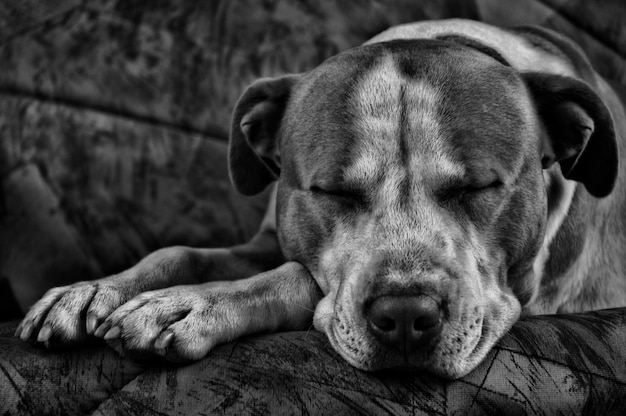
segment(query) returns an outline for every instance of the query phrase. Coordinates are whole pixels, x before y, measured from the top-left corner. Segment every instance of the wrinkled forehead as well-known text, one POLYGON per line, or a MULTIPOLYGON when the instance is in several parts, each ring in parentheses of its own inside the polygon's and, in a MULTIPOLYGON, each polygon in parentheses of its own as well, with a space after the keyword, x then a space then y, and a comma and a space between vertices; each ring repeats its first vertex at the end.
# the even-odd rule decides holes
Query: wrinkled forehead
MULTIPOLYGON (((301 163, 314 160, 311 169, 343 178, 345 172, 341 168, 358 158, 362 166, 381 162, 384 158, 411 159, 411 167, 430 175, 446 177, 462 176, 475 167, 488 165, 497 170, 513 172, 531 143, 517 143, 525 137, 533 121, 526 91, 514 70, 477 51, 447 42, 422 40, 417 41, 399 41, 370 45, 339 55, 309 74, 292 99, 297 115, 291 115, 294 131, 288 132, 289 141, 296 139, 300 151, 293 155, 301 163)), ((357 181, 376 178, 357 177, 375 174, 376 170, 364 169, 360 173, 357 165, 351 172, 357 181)))

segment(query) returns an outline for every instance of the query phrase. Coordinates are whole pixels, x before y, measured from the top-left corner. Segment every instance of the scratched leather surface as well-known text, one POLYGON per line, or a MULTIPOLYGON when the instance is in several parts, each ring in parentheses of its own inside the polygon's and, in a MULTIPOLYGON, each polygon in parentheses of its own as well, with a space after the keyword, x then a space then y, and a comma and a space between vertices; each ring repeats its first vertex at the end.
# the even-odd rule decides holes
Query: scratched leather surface
POLYGON ((120 358, 108 347, 96 346, 60 353, 25 346, 10 336, 16 324, 3 324, 0 328, 0 414, 126 415, 257 414, 327 414, 470 415, 575 414, 622 415, 626 409, 626 308, 574 315, 534 317, 519 321, 475 371, 460 380, 448 382, 424 374, 392 372, 366 373, 352 368, 332 350, 322 334, 316 331, 283 333, 246 338, 217 348, 201 361, 184 367, 139 363, 120 358))
MULTIPOLYGON (((243 87, 259 76, 307 70, 337 52, 360 43, 390 25, 422 19, 466 17, 503 25, 540 24, 568 34, 586 51, 599 72, 621 90, 626 90, 626 12, 622 0, 513 0, 377 1, 225 0, 199 1, 113 0, 5 0, 0 3, 0 279, 6 279, 26 302, 36 300, 48 287, 120 271, 158 247, 175 244, 218 246, 243 241, 252 234, 263 212, 264 197, 249 200, 236 195, 229 185, 225 162, 225 143, 230 112, 243 87)), ((475 372, 461 380, 449 383, 417 374, 366 374, 354 370, 337 357, 320 334, 313 331, 251 338, 221 347, 199 363, 179 368, 126 361, 104 346, 96 346, 60 353, 32 348, 10 337, 15 324, 0 325, 0 414, 146 414, 279 413, 520 414, 624 414, 626 309, 572 316, 529 318, 519 323, 475 372)))

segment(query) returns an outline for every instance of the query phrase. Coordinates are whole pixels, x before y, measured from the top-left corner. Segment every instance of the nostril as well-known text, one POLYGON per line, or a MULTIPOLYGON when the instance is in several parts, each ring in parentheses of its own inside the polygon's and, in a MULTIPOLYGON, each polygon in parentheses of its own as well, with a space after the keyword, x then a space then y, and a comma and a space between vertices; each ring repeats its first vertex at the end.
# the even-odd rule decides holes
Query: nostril
POLYGON ((393 331, 396 329, 396 323, 392 318, 386 317, 382 316, 384 317, 379 317, 371 322, 379 329, 386 332, 393 331))
POLYGON ((413 329, 417 331, 424 331, 434 327, 440 322, 440 316, 437 312, 436 314, 434 314, 423 316, 416 319, 413 323, 413 329))

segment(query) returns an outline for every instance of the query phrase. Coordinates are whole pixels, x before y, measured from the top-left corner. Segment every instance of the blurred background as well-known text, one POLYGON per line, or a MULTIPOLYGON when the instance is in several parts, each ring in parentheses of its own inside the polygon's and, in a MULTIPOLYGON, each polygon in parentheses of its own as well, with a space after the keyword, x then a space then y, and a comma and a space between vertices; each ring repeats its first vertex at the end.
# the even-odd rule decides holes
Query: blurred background
POLYGON ((120 272, 159 247, 180 244, 206 247, 231 245, 246 240, 257 230, 267 195, 248 198, 237 195, 228 182, 226 152, 230 112, 246 85, 258 77, 305 71, 338 52, 357 45, 390 26, 417 20, 463 17, 500 25, 540 24, 572 37, 586 51, 597 70, 621 92, 626 84, 626 4, 621 0, 209 0, 3 0, 0 4, 0 321, 17 318, 50 287, 120 272))

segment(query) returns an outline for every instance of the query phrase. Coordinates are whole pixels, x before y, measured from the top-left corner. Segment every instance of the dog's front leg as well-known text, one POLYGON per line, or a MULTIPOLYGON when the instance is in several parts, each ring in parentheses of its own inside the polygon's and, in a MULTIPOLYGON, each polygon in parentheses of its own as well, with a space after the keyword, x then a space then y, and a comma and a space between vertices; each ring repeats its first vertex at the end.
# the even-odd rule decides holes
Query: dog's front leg
POLYGON ((259 231, 249 243, 227 248, 200 249, 180 246, 160 249, 147 256, 136 265, 127 270, 115 275, 96 280, 79 282, 66 286, 50 289, 38 302, 33 305, 17 328, 15 334, 25 340, 40 342, 48 346, 58 346, 78 343, 88 338, 95 330, 114 310, 141 293, 178 285, 195 284, 214 281, 233 280, 250 277, 276 267, 284 262, 275 229, 275 190, 271 196, 266 214, 259 231))
POLYGON ((95 332, 95 336, 102 336, 118 352, 135 357, 162 356, 171 361, 186 361, 201 359, 215 346, 248 334, 281 330, 303 329, 311 323, 314 308, 321 297, 321 291, 311 275, 303 266, 295 262, 288 262, 277 268, 246 279, 234 281, 209 282, 204 284, 179 286, 143 293, 123 305, 111 314, 95 332))

